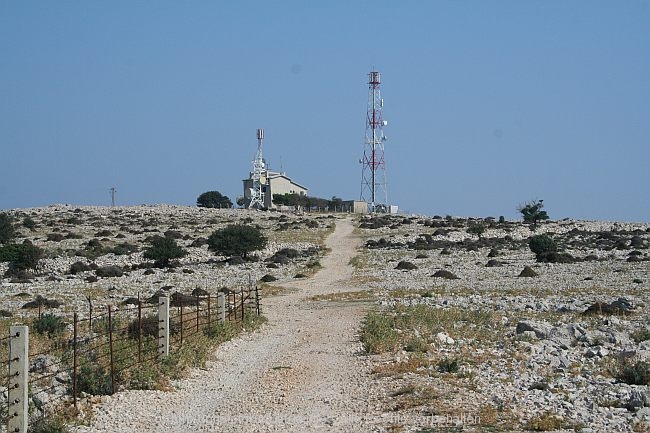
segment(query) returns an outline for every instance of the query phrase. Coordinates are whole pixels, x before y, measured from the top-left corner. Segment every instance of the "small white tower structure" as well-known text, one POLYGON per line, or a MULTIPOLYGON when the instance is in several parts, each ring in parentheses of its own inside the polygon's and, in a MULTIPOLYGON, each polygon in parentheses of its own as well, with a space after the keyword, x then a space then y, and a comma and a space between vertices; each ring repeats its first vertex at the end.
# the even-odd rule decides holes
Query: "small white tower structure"
POLYGON ((263 187, 266 183, 266 171, 265 162, 263 156, 263 146, 264 130, 260 128, 257 131, 257 136, 258 144, 256 153, 252 163, 253 164, 252 177, 253 182, 250 193, 250 202, 247 208, 259 209, 264 207, 264 191, 263 187))

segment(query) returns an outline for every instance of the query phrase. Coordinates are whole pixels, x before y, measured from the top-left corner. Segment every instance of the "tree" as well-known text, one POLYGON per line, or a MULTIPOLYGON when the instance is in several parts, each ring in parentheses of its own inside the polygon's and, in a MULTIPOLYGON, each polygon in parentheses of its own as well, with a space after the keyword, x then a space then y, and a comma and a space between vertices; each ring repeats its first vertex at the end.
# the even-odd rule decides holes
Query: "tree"
POLYGON ((0 213, 0 244, 7 244, 11 242, 16 236, 16 232, 13 223, 13 218, 6 213, 0 213))
POLYGON ((329 201, 328 205, 328 209, 331 211, 341 211, 342 207, 343 201, 342 199, 336 196, 333 196, 329 201))
POLYGON ((226 196, 222 195, 219 191, 208 191, 201 194, 197 199, 197 207, 216 208, 228 208, 232 207, 232 203, 230 199, 226 196))
POLYGON ((25 241, 21 244, 17 244, 13 246, 13 257, 9 264, 8 274, 15 274, 21 272, 21 271, 34 270, 38 267, 40 260, 43 256, 43 250, 35 246, 30 241, 25 241))
POLYGON ((168 267, 171 260, 180 258, 187 255, 187 251, 178 245, 175 239, 169 237, 155 236, 151 241, 151 246, 144 251, 143 257, 155 261, 156 266, 161 267, 168 267))
POLYGON ((546 211, 542 210, 544 206, 543 200, 539 200, 535 201, 531 201, 519 206, 517 209, 522 215, 525 222, 532 223, 534 228, 539 221, 548 220, 549 217, 546 211))
POLYGON ((257 227, 246 225, 230 225, 225 228, 214 231, 208 238, 208 249, 216 253, 220 253, 227 256, 239 255, 245 258, 250 252, 264 248, 267 243, 267 239, 257 227))

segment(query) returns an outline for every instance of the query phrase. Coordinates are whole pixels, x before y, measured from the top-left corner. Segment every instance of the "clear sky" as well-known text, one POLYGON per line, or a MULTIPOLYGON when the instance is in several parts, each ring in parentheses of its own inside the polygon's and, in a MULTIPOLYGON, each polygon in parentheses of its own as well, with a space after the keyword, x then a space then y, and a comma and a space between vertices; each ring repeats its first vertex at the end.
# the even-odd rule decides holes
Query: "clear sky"
POLYGON ((110 205, 109 187, 117 187, 117 204, 194 204, 200 192, 218 190, 234 199, 243 193, 242 179, 247 176, 256 147, 256 128, 265 128, 265 155, 274 170, 280 168, 319 197, 359 198, 369 70, 381 71, 387 136, 386 153, 389 201, 408 211, 432 215, 517 217, 517 204, 543 198, 550 217, 650 222, 650 0, 599 0, 317 1, 0 1, 0 210, 56 203, 110 205))

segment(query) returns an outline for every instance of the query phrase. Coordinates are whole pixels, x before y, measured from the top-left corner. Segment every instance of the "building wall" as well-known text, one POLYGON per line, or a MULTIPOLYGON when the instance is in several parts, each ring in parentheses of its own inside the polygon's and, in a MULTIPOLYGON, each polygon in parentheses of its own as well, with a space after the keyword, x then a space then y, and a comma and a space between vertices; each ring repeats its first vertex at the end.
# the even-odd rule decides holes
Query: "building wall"
MULTIPOLYGON (((273 194, 292 194, 307 195, 308 189, 292 181, 286 176, 271 172, 269 177, 266 178, 267 184, 263 186, 264 194, 264 206, 268 208, 274 207, 272 203, 272 198, 273 194)), ((243 180, 244 193, 244 197, 247 203, 250 201, 251 195, 250 190, 254 184, 251 178, 243 180)))
POLYGON ((342 206, 343 212, 347 212, 359 214, 364 214, 368 213, 368 206, 367 202, 363 201, 353 200, 343 201, 342 206))

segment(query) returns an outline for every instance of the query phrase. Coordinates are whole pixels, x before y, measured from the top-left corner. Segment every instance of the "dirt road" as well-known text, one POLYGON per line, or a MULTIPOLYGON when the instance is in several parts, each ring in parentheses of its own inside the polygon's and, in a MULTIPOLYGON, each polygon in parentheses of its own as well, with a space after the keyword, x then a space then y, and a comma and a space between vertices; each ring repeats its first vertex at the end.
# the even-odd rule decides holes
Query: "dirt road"
POLYGON ((196 431, 241 432, 363 432, 374 430, 365 418, 373 403, 368 391, 370 384, 368 365, 360 355, 361 347, 356 334, 366 307, 357 303, 309 301, 310 296, 355 290, 348 285, 353 268, 348 264, 359 245, 350 220, 338 220, 335 230, 325 242, 332 251, 321 260, 322 269, 311 278, 292 281, 281 285, 294 289, 283 295, 264 300, 264 312, 269 321, 261 330, 221 345, 205 369, 193 371, 189 378, 176 383, 176 392, 128 391, 110 397, 95 409, 95 418, 91 426, 78 428, 77 432, 185 432, 196 431))

